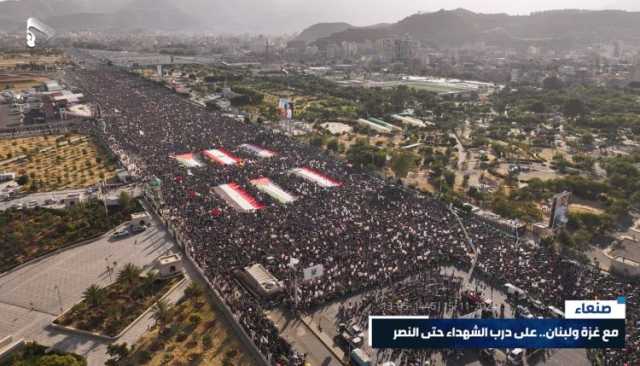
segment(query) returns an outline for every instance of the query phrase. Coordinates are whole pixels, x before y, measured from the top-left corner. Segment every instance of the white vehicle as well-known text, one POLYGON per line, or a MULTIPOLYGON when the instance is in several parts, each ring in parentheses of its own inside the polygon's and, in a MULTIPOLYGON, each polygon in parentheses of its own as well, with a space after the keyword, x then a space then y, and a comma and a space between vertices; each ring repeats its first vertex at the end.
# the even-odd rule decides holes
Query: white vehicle
POLYGON ((527 297, 527 292, 509 283, 505 283, 505 287, 508 295, 517 297, 518 299, 523 300, 527 297))
POLYGON ((508 351, 507 357, 509 364, 514 365, 522 365, 523 363, 524 349, 520 348, 516 348, 508 351))
POLYGON ((117 231, 112 235, 112 239, 116 240, 121 239, 125 237, 129 236, 129 230, 125 228, 117 231))
POLYGON ((549 306, 548 309, 550 314, 555 318, 559 318, 561 319, 565 317, 565 316, 564 312, 557 308, 553 306, 549 306))

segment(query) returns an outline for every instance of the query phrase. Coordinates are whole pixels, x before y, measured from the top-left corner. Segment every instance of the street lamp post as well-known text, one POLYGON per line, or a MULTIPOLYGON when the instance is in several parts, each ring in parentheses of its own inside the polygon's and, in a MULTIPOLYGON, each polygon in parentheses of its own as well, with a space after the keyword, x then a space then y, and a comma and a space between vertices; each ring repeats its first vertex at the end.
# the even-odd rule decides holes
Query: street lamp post
POLYGON ((64 313, 63 312, 63 308, 61 296, 60 291, 58 285, 55 285, 54 288, 56 290, 59 303, 60 310, 60 314, 64 313))

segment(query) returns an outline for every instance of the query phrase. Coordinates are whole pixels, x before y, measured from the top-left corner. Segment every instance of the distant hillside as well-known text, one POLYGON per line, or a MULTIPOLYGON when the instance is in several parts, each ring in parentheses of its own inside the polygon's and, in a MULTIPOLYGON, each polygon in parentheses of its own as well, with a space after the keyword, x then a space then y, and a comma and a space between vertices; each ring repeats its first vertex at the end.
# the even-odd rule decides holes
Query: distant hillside
POLYGON ((513 45, 517 44, 548 43, 559 45, 575 45, 622 40, 640 44, 640 13, 613 10, 593 11, 572 10, 550 11, 535 13, 528 16, 512 16, 505 14, 480 14, 461 9, 449 11, 442 10, 438 12, 415 14, 382 29, 362 28, 352 28, 326 37, 321 41, 329 42, 374 40, 387 37, 409 35, 413 38, 437 46, 449 46, 481 41, 491 44, 513 45))
POLYGON ((354 27, 349 24, 341 22, 337 23, 319 23, 307 28, 300 33, 295 39, 307 42, 313 42, 321 38, 329 37, 335 33, 341 32, 354 27))

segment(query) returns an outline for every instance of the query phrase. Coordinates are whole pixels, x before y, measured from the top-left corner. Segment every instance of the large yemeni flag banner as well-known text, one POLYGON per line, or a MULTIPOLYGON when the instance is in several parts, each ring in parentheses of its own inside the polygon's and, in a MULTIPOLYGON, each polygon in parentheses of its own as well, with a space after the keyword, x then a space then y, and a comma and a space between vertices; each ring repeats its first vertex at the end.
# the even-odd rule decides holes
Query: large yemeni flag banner
POLYGON ((182 165, 188 168, 198 167, 202 166, 202 163, 197 160, 192 153, 185 153, 187 154, 183 154, 175 155, 175 159, 182 165))
POLYGON ((304 167, 306 168, 297 168, 292 170, 293 173, 305 179, 315 183, 325 188, 338 187, 343 184, 331 178, 326 176, 319 172, 313 169, 304 167))
POLYGON ((256 145, 250 144, 244 144, 239 147, 259 157, 264 158, 268 158, 273 157, 277 154, 275 152, 271 151, 256 145))
POLYGON ((267 194, 273 198, 280 203, 285 204, 294 202, 297 198, 284 190, 268 178, 263 177, 257 179, 251 180, 251 184, 255 186, 259 190, 267 194))
POLYGON ((205 157, 222 165, 235 165, 241 160, 228 152, 222 149, 209 149, 211 150, 206 150, 202 153, 205 157))
POLYGON ((214 191, 228 204, 235 209, 244 212, 248 212, 258 210, 265 206, 259 202, 236 183, 232 183, 220 185, 214 188, 214 191))

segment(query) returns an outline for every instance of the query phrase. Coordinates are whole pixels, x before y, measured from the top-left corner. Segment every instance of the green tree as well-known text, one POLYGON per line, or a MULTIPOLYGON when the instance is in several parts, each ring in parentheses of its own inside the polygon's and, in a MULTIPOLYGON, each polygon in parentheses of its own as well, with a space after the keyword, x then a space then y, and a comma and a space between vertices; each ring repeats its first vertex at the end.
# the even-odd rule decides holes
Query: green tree
POLYGON ((54 354, 50 355, 46 355, 41 357, 37 360, 37 366, 86 366, 86 361, 77 358, 71 355, 59 355, 54 354))
POLYGON ((167 302, 163 300, 160 300, 154 304, 153 309, 152 318, 157 322, 161 329, 161 332, 165 330, 167 325, 172 317, 172 312, 167 302))
POLYGON ((391 162, 391 167, 396 177, 401 178, 405 178, 408 174, 416 165, 417 157, 413 153, 407 152, 403 152, 394 155, 391 162))
POLYGON ((313 146, 318 147, 322 147, 324 144, 324 139, 321 137, 323 136, 315 136, 311 138, 310 143, 313 146))
POLYGON ((142 272, 140 268, 135 265, 131 263, 127 263, 119 273, 117 278, 118 282, 122 282, 126 284, 130 288, 134 287, 140 280, 140 276, 142 272))
POLYGON ((563 111, 564 115, 568 118, 575 118, 582 115, 586 114, 586 106, 582 100, 573 98, 566 101, 563 107, 563 111))
POLYGON ((107 346, 107 353, 111 358, 110 363, 117 365, 117 363, 123 360, 128 357, 131 351, 126 342, 121 344, 116 344, 112 343, 107 346))
POLYGON ((83 299, 89 306, 94 308, 99 306, 103 304, 106 298, 106 291, 102 288, 95 284, 94 284, 89 287, 83 292, 83 299))
POLYGON ((159 277, 156 271, 150 271, 143 277, 142 282, 143 293, 149 294, 152 293, 156 282, 159 278, 159 277))
POLYGON ((551 76, 546 78, 543 80, 543 88, 547 90, 557 90, 562 89, 563 85, 563 84, 562 80, 555 76, 551 76))
POLYGON ((546 112, 546 106, 543 102, 539 101, 532 103, 529 107, 529 109, 531 112, 540 114, 546 112))
POLYGON ((331 151, 336 152, 338 151, 339 145, 337 139, 333 139, 329 141, 327 145, 327 149, 331 151))
POLYGON ((24 186, 28 184, 29 180, 29 176, 25 174, 26 175, 20 175, 22 176, 18 177, 16 181, 19 185, 24 186))
POLYGON ((594 136, 590 133, 586 133, 581 136, 580 141, 583 146, 591 146, 594 144, 595 140, 594 136))
POLYGON ((131 197, 128 192, 125 191, 121 191, 121 192, 118 199, 120 205, 126 212, 130 211, 130 210, 132 206, 132 201, 131 197))
POLYGON ((185 296, 189 298, 195 298, 199 297, 203 295, 204 291, 202 287, 199 283, 195 282, 191 282, 187 288, 185 290, 185 296))

